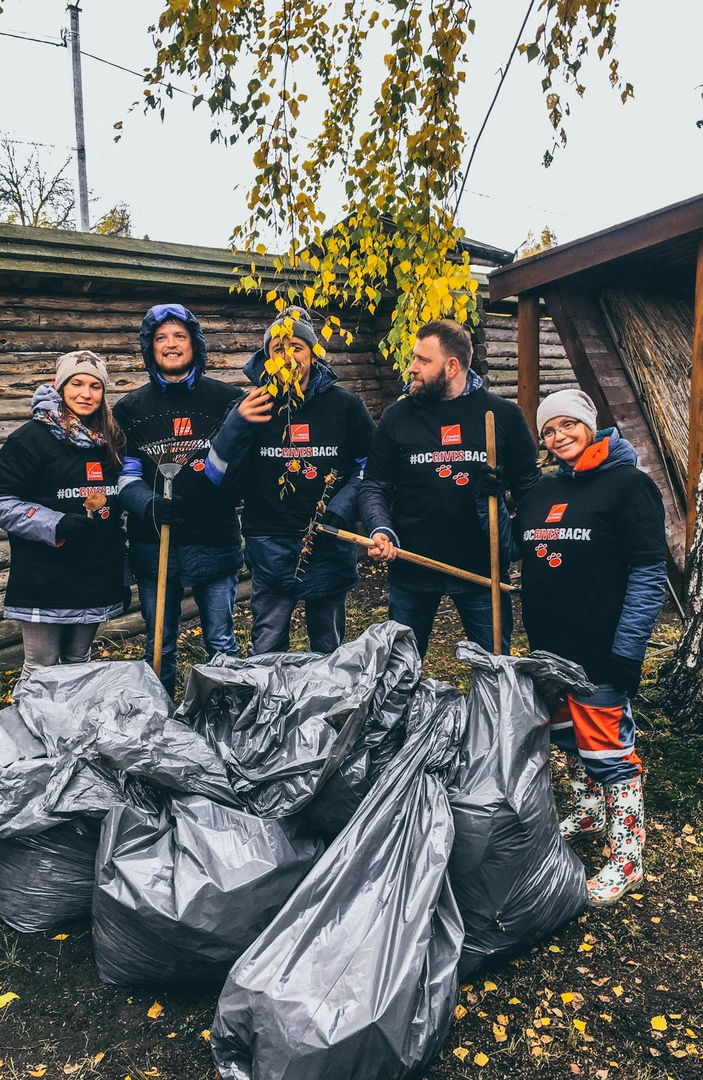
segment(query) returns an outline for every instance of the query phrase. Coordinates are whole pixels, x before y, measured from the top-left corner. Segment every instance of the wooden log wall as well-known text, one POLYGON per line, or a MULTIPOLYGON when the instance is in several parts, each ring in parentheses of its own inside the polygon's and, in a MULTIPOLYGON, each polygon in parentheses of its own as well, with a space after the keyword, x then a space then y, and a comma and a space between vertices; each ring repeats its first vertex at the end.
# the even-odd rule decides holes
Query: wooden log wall
MULTIPOLYGON (((485 313, 483 324, 485 335, 487 374, 486 380, 490 390, 511 400, 517 401, 518 320, 516 310, 492 310, 489 305, 485 313)), ((578 382, 557 331, 551 319, 545 314, 540 317, 540 398, 559 389, 578 388, 578 382)), ((502 304, 500 308, 505 309, 507 305, 502 304)))

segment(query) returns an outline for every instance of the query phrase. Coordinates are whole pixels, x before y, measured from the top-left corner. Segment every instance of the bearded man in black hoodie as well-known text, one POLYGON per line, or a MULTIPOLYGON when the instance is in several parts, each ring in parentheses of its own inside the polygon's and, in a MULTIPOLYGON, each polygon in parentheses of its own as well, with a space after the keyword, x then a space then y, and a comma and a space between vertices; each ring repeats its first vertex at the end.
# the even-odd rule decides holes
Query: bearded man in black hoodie
POLYGON ((240 652, 233 635, 232 613, 236 596, 237 574, 242 563, 241 536, 233 498, 215 490, 205 476, 204 465, 213 421, 222 421, 231 404, 243 396, 241 389, 205 376, 206 350, 204 335, 196 318, 181 304, 152 306, 143 320, 139 340, 149 382, 126 395, 115 405, 114 416, 127 435, 126 457, 119 481, 119 499, 128 516, 130 565, 138 583, 142 612, 147 628, 146 661, 152 663, 153 655, 160 531, 162 525, 171 525, 161 679, 172 697, 175 686, 179 617, 184 587, 190 586, 199 609, 204 643, 210 658, 218 651, 235 657, 240 652), (152 460, 140 448, 148 421, 152 428, 156 416, 161 439, 174 434, 196 440, 206 438, 203 451, 182 468, 173 482, 174 499, 163 498, 163 477, 152 460))

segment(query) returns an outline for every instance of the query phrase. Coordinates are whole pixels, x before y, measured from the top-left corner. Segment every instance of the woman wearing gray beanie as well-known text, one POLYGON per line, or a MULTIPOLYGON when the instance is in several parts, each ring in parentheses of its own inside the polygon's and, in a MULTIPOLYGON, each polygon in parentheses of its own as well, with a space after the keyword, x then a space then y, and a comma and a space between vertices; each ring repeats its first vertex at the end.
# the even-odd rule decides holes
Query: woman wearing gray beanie
POLYGON ((124 437, 114 421, 105 398, 108 376, 104 362, 95 353, 85 350, 63 355, 58 359, 54 384, 40 385, 32 400, 32 419, 10 435, 0 453, 0 526, 8 531, 12 558, 3 615, 21 623, 25 655, 21 681, 38 668, 60 663, 76 663, 90 660, 90 648, 100 623, 123 613, 124 542, 116 491, 124 437))
POLYGON ((545 649, 581 664, 597 689, 593 695, 568 694, 552 719, 552 740, 565 752, 573 794, 572 811, 559 827, 566 841, 607 834, 610 846, 610 861, 587 884, 589 906, 613 903, 643 880, 642 851, 645 837, 640 760, 634 749, 635 729, 630 703, 638 689, 647 642, 663 601, 667 554, 662 498, 654 482, 636 467, 636 452, 614 427, 598 432, 596 406, 581 390, 564 390, 548 396, 538 407, 537 422, 540 437, 560 468, 541 479, 519 503, 515 533, 522 550, 522 618, 532 649, 545 649))

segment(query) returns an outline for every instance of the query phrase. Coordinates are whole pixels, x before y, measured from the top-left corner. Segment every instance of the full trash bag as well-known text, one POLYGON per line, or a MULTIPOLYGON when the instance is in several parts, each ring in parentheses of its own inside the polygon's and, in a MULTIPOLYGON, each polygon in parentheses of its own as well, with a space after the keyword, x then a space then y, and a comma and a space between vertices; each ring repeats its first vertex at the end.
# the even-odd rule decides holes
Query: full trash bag
POLYGON ((457 768, 457 754, 466 721, 466 701, 458 691, 430 681, 418 686, 407 723, 408 739, 377 781, 343 832, 337 837, 277 917, 233 967, 222 992, 211 1031, 212 1053, 223 1080, 371 1080, 418 1076, 442 1044, 451 1020, 464 929, 445 873, 455 832, 444 784, 457 768))
POLYGON ((587 692, 590 686, 579 666, 545 652, 521 658, 490 655, 473 642, 459 643, 456 656, 472 666, 473 680, 468 699, 468 716, 458 769, 447 790, 455 824, 455 839, 449 866, 451 884, 464 921, 465 935, 459 972, 462 979, 490 959, 514 953, 535 938, 546 936, 586 907, 586 885, 583 865, 560 836, 549 771, 549 713, 544 699, 574 688, 587 692))
POLYGON ((163 812, 157 816, 122 805, 112 809, 104 821, 98 856, 93 912, 93 938, 96 963, 103 982, 127 985, 172 982, 206 982, 222 984, 232 964, 270 922, 322 852, 322 844, 311 838, 295 819, 263 820, 196 795, 168 796, 163 812))
POLYGON ((99 822, 79 817, 74 820, 62 823, 43 833, 0 842, 0 919, 15 929, 22 932, 50 931, 90 918, 95 872, 95 860, 99 835, 99 822))
POLYGON ((411 630, 393 622, 372 626, 356 640, 343 645, 331 654, 268 654, 245 660, 218 657, 218 663, 193 667, 189 678, 184 702, 176 715, 188 720, 225 762, 229 782, 241 808, 260 816, 281 817, 306 808, 306 819, 321 832, 336 833, 345 824, 405 739, 405 720, 422 668, 411 630))

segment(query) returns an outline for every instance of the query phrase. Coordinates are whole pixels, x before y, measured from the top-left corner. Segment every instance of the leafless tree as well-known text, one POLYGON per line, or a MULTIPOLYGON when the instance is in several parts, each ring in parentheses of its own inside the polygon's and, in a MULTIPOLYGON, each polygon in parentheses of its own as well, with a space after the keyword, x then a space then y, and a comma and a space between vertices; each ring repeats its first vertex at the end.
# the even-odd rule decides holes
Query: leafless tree
POLYGON ((56 172, 45 167, 37 144, 30 144, 30 151, 19 154, 16 150, 16 145, 6 134, 0 138, 0 222, 47 228, 66 229, 75 229, 75 196, 73 184, 66 174, 72 160, 70 155, 56 172))

